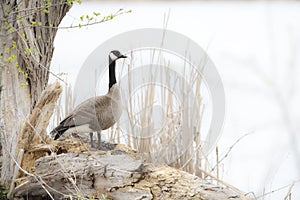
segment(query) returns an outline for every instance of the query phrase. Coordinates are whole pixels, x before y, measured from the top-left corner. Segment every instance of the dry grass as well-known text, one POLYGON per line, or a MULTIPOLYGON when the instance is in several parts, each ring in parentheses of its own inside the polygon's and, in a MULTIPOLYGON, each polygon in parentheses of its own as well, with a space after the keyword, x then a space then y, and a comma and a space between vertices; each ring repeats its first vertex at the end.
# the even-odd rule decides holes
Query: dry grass
POLYGON ((152 162, 166 164, 181 169, 198 176, 203 176, 200 169, 211 166, 208 157, 204 157, 201 153, 201 148, 202 142, 201 137, 202 117, 205 112, 201 94, 202 80, 201 73, 193 66, 186 62, 184 62, 180 70, 181 81, 179 77, 170 77, 171 72, 173 67, 170 61, 165 58, 163 53, 158 50, 149 52, 149 59, 152 63, 148 66, 156 69, 147 71, 146 66, 143 74, 147 74, 148 79, 148 83, 137 89, 132 87, 135 77, 132 77, 133 72, 137 67, 134 61, 136 57, 143 56, 138 53, 131 53, 131 62, 126 67, 128 76, 127 83, 121 82, 121 84, 128 84, 128 91, 121 91, 124 93, 129 93, 131 98, 128 99, 128 104, 125 108, 124 112, 127 116, 131 127, 128 129, 122 129, 122 124, 117 124, 109 133, 109 138, 114 142, 122 142, 132 148, 136 149, 143 154, 145 158, 152 162), (154 129, 155 117, 160 117, 161 122, 159 129, 154 129), (163 116, 157 116, 157 112, 156 108, 163 110, 163 116), (184 97, 193 94, 193 99, 188 99, 184 97), (158 65, 162 67, 154 67, 158 65), (158 75, 161 80, 158 80, 158 75), (189 108, 194 107, 194 109, 189 108))

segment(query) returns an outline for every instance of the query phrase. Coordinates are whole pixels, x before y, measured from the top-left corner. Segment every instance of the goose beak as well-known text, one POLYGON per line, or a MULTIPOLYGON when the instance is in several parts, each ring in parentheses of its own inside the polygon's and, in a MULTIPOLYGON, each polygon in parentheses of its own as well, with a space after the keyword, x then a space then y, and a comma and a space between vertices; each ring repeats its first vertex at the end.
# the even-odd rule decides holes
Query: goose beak
POLYGON ((122 56, 119 56, 119 58, 126 58, 128 57, 124 55, 120 55, 122 56))

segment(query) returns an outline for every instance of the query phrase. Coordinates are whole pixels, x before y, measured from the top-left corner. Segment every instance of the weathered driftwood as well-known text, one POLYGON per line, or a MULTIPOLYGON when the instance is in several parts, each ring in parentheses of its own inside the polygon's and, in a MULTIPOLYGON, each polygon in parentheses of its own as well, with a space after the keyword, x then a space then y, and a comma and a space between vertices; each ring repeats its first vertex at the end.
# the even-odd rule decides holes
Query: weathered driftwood
MULTIPOLYGON (((46 134, 46 129, 48 125, 51 116, 52 116, 56 103, 56 102, 62 91, 61 85, 57 82, 47 86, 47 87, 42 93, 40 98, 32 112, 22 125, 21 130, 18 136, 18 149, 23 149, 24 153, 21 164, 21 167, 28 172, 32 172, 32 167, 34 167, 34 161, 41 157, 46 155, 43 153, 37 153, 32 151, 33 147, 39 144, 46 144, 49 139, 46 134)), ((22 176, 22 173, 17 176, 19 177, 22 176)))
POLYGON ((49 121, 54 111, 55 106, 58 99, 62 91, 61 85, 57 81, 55 83, 48 85, 42 93, 40 98, 32 112, 22 125, 21 130, 18 136, 18 149, 24 149, 25 152, 30 149, 34 146, 41 143, 45 143, 48 138, 46 134, 46 129, 49 123, 49 121))
MULTIPOLYGON (((244 199, 229 189, 214 185, 197 177, 182 171, 170 167, 151 164, 142 161, 140 154, 134 152, 121 145, 109 145, 113 149, 107 151, 91 150, 84 151, 77 149, 73 149, 72 152, 51 155, 39 158, 35 164, 35 175, 29 177, 16 187, 14 195, 15 199, 42 199, 48 197, 55 199, 67 199, 98 198, 106 196, 106 199, 120 199, 124 200, 145 199, 186 199, 209 200, 232 200, 244 199)), ((67 143, 78 140, 78 138, 69 139, 67 143)), ((60 147, 60 152, 65 152, 69 150, 60 147)), ((54 146, 59 147, 58 142, 54 146)), ((63 140, 59 143, 63 144, 63 140)))

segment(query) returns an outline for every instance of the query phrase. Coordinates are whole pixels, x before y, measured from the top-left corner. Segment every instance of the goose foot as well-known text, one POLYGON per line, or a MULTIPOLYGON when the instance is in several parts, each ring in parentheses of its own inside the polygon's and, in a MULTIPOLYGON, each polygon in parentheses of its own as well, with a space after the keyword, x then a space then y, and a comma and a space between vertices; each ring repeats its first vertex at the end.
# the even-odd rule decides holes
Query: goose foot
POLYGON ((96 148, 95 147, 93 139, 93 132, 90 132, 90 136, 91 146, 92 148, 96 148))
POLYGON ((98 149, 102 148, 101 147, 101 131, 99 131, 98 133, 97 131, 98 145, 98 149))
POLYGON ((93 140, 93 132, 90 132, 90 136, 91 146, 93 148, 101 149, 101 145, 102 147, 101 142, 101 132, 97 132, 97 135, 98 141, 96 146, 93 140))

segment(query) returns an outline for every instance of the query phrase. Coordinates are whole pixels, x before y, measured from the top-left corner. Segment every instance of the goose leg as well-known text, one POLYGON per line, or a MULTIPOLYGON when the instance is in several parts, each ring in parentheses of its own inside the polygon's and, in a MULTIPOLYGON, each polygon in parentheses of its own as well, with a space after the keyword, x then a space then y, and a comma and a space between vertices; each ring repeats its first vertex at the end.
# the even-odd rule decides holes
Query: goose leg
POLYGON ((101 131, 100 131, 98 132, 97 133, 98 143, 98 147, 102 146, 101 145, 101 131))
POLYGON ((93 132, 90 132, 90 133, 91 147, 93 148, 94 147, 93 136, 93 132))

